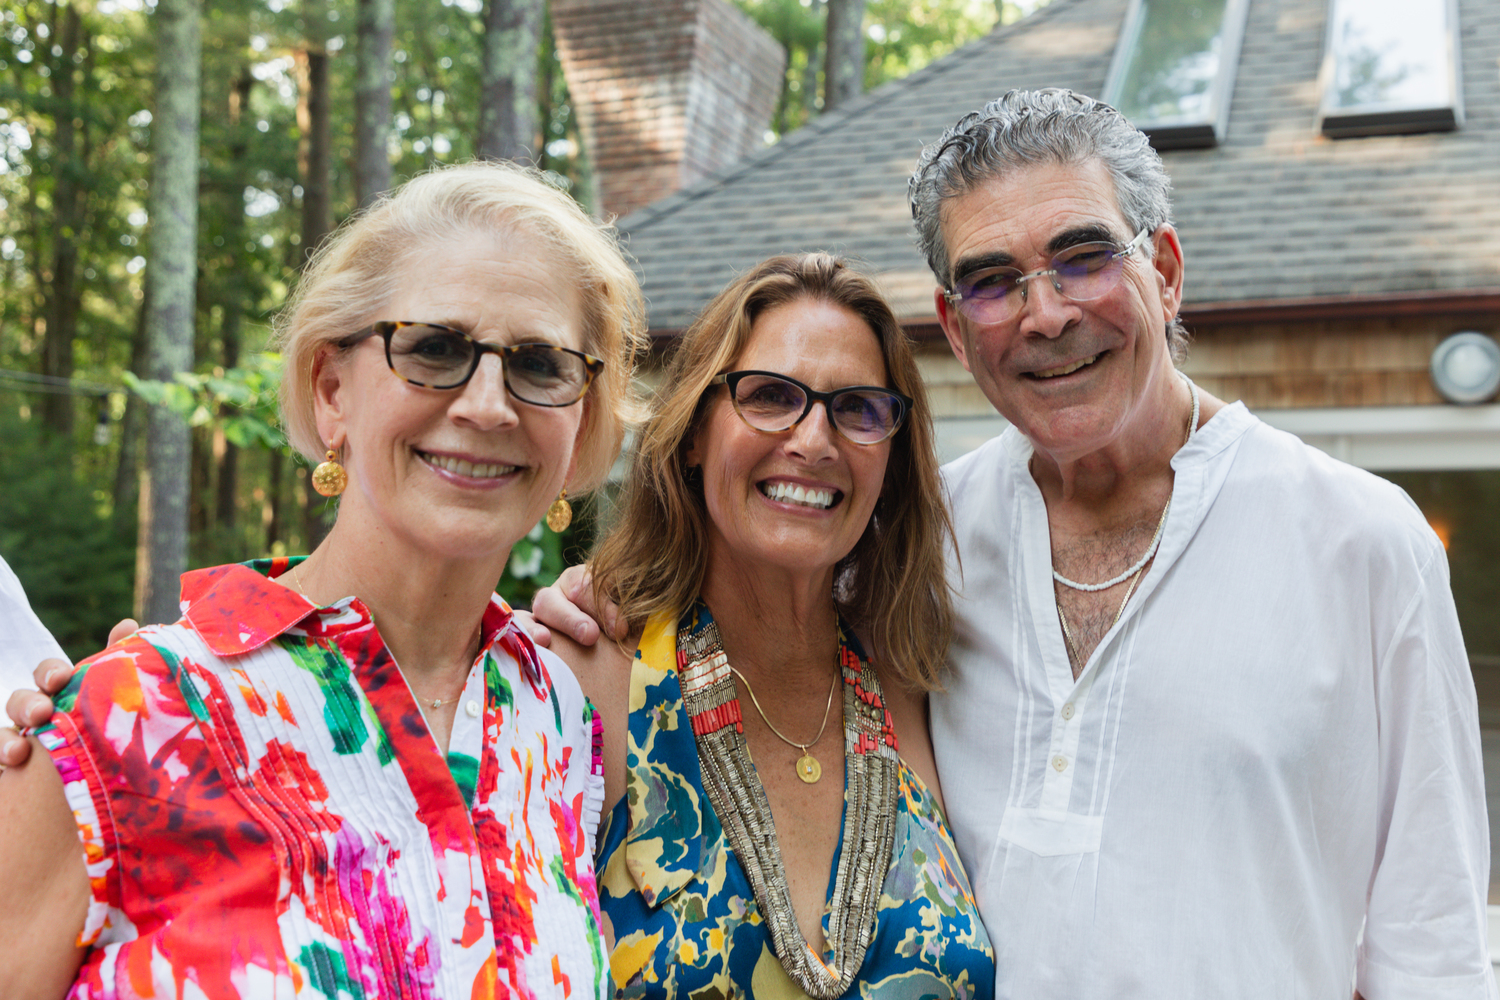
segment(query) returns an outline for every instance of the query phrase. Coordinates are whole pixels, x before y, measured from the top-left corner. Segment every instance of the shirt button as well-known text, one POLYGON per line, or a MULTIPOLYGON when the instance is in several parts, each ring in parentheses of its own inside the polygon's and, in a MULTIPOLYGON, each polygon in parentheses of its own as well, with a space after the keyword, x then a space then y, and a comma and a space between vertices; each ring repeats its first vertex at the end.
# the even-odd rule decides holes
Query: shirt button
POLYGON ((1073 703, 1066 703, 1061 710, 1061 717, 1065 720, 1071 720, 1075 711, 1073 703))
POLYGON ((479 704, 476 700, 469 700, 465 706, 466 714, 472 718, 477 718, 480 714, 481 708, 479 704))
POLYGON ((1053 758, 1052 765, 1059 773, 1063 771, 1068 767, 1068 762, 1066 758, 1060 755, 1053 758))

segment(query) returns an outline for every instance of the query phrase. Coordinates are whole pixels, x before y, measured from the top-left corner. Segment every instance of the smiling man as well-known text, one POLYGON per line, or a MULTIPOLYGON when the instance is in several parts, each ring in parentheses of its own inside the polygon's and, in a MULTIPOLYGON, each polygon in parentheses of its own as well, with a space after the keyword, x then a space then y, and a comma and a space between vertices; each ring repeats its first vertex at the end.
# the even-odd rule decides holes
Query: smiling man
POLYGON ((1187 342, 1177 317, 1184 286, 1184 253, 1170 220, 1169 179, 1146 137, 1110 107, 1067 91, 1013 92, 966 117, 923 152, 909 190, 922 248, 939 283, 935 305, 953 351, 1012 428, 945 470, 955 514, 959 621, 947 691, 932 698, 933 741, 954 829, 996 949, 1000 998, 1317 998, 1494 997, 1484 937, 1488 842, 1475 698, 1440 543, 1405 494, 1200 391, 1178 370, 1187 342))

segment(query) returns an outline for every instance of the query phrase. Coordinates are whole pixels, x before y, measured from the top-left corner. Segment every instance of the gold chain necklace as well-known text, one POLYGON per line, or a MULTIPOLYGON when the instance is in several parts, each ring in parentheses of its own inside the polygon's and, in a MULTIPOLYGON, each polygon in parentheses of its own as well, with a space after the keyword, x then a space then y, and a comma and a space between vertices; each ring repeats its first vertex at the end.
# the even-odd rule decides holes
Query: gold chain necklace
MULTIPOLYGON (((1077 583, 1062 576, 1054 569, 1052 573, 1054 580, 1076 590, 1094 592, 1103 590, 1129 579, 1130 584, 1109 628, 1118 623, 1144 572, 1147 565, 1153 557, 1160 542, 1170 509, 1172 499, 1169 495, 1152 539, 1141 559, 1135 566, 1116 577, 1101 584, 1091 585, 1077 583)), ((1060 600, 1056 600, 1058 616, 1062 627, 1067 651, 1080 673, 1085 666, 1060 600)), ((1179 372, 1190 392, 1191 410, 1184 446, 1190 441, 1196 432, 1200 413, 1199 391, 1195 383, 1179 372)))
MULTIPOLYGON (((1078 671, 1082 671, 1084 663, 1060 601, 1057 605, 1058 614, 1065 638, 1068 651, 1078 666, 1078 671)), ((1142 565, 1130 580, 1130 585, 1111 623, 1111 628, 1117 624, 1137 585, 1146 567, 1142 565)), ((1163 512, 1163 521, 1167 512, 1163 512)))
POLYGON ((841 677, 841 670, 836 669, 829 692, 822 724, 815 738, 807 744, 801 744, 786 737, 772 724, 761 706, 747 678, 733 665, 727 664, 729 668, 744 684, 754 706, 769 729, 784 742, 800 750, 802 754, 795 766, 798 777, 805 783, 811 784, 821 780, 821 765, 808 751, 811 746, 816 745, 825 731, 830 714, 833 695, 841 677))

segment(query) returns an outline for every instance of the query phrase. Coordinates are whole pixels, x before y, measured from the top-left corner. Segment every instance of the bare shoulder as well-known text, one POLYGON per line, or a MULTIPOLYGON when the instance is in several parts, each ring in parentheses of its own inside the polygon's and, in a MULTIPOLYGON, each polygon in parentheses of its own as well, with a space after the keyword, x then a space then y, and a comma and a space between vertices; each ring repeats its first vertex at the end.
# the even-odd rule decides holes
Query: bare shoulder
POLYGON ((928 714, 928 695, 926 691, 907 682, 888 667, 878 664, 885 703, 891 715, 898 739, 901 758, 925 783, 943 807, 943 799, 933 752, 928 714))
POLYGON ((598 711, 603 725, 606 798, 606 811, 611 810, 624 793, 628 743, 630 681, 635 645, 632 639, 623 644, 604 638, 592 646, 583 646, 555 631, 551 647, 573 670, 585 694, 598 711))
POLYGON ((551 648, 573 671, 585 693, 596 706, 603 710, 607 703, 628 707, 631 661, 634 650, 634 644, 622 645, 603 638, 592 646, 584 646, 561 634, 554 633, 551 648))
POLYGON ((62 781, 48 752, 33 738, 29 761, 0 772, 0 942, 0 996, 25 998, 62 997, 72 983, 85 952, 74 943, 83 927, 91 891, 74 820, 64 794, 62 781))

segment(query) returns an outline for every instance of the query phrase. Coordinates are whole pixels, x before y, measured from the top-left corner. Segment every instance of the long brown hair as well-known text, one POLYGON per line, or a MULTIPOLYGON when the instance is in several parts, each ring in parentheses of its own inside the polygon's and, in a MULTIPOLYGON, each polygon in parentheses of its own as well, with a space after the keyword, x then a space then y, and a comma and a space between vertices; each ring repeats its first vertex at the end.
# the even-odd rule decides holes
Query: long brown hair
POLYGON ((700 475, 689 475, 684 455, 703 417, 710 381, 742 355, 757 317, 773 307, 805 299, 843 306, 863 319, 879 342, 891 386, 914 400, 911 414, 893 440, 881 497, 861 538, 836 569, 835 599, 846 618, 873 642, 873 654, 910 684, 935 689, 951 631, 951 599, 944 572, 943 549, 953 534, 941 489, 929 406, 908 339, 873 281, 833 255, 810 253, 769 258, 739 277, 714 298, 679 342, 666 367, 652 415, 640 429, 616 521, 591 558, 596 598, 615 602, 633 632, 659 613, 678 615, 700 594, 706 569, 708 518, 700 475))

